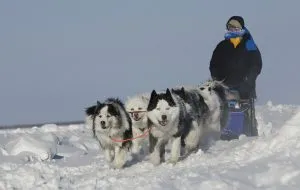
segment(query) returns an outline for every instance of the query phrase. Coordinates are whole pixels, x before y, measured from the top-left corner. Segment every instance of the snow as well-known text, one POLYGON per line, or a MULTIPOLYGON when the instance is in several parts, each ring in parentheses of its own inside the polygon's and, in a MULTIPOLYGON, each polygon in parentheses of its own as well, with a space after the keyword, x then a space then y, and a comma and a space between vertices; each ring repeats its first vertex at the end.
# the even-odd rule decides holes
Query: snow
POLYGON ((129 157, 127 166, 123 169, 111 169, 105 161, 104 156, 96 140, 92 138, 91 130, 82 125, 58 126, 51 124, 45 125, 40 128, 0 130, 0 189, 106 189, 183 189, 228 190, 241 189, 245 190, 258 189, 286 189, 299 189, 300 177, 300 106, 294 105, 275 105, 270 101, 265 104, 256 107, 259 126, 259 137, 249 137, 241 136, 239 140, 227 141, 218 141, 205 152, 200 150, 175 165, 164 163, 158 166, 154 166, 145 158, 137 162, 129 157))

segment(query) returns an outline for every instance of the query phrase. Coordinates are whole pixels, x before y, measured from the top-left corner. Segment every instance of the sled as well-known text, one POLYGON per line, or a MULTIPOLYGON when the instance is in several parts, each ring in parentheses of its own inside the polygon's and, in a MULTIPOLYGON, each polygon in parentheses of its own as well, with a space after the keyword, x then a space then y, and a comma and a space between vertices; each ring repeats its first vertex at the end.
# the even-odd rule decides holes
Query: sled
POLYGON ((227 140, 238 139, 240 135, 252 136, 256 136, 258 135, 257 128, 257 122, 255 116, 255 107, 254 103, 255 99, 254 98, 248 99, 241 99, 240 100, 238 91, 232 90, 229 91, 229 96, 227 97, 228 113, 228 118, 226 126, 222 129, 221 134, 221 139, 223 140, 227 140))

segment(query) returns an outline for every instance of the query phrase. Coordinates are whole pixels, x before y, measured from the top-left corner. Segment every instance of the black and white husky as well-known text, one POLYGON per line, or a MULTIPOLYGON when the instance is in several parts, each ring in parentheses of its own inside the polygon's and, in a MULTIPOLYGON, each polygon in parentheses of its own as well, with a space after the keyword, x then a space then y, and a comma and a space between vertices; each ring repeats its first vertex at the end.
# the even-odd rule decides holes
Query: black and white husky
POLYGON ((176 94, 182 98, 187 105, 187 108, 193 119, 193 120, 197 121, 197 124, 203 127, 202 125, 204 124, 209 114, 209 109, 201 94, 200 94, 198 89, 193 87, 182 87, 179 89, 172 89, 172 92, 176 94))
POLYGON ((195 149, 198 144, 198 138, 193 138, 200 135, 194 133, 200 133, 196 126, 197 126, 190 115, 182 98, 174 93, 173 93, 168 89, 163 93, 157 93, 154 89, 152 92, 150 98, 149 104, 147 109, 149 121, 148 122, 149 127, 151 130, 149 137, 149 141, 150 161, 155 165, 159 164, 165 160, 165 147, 167 143, 171 142, 171 155, 170 162, 174 163, 178 162, 181 152, 182 144, 185 144, 188 149, 195 149))
POLYGON ((148 129, 148 124, 147 109, 149 102, 149 95, 143 94, 139 95, 138 95, 128 98, 125 104, 126 111, 129 113, 132 121, 132 128, 133 136, 134 140, 132 142, 133 146, 132 147, 132 153, 137 155, 141 153, 141 150, 145 150, 146 145, 148 145, 148 137, 140 137, 146 134, 148 129))
POLYGON ((126 111, 123 104, 120 100, 113 98, 108 98, 104 103, 97 102, 97 105, 91 106, 86 109, 87 120, 86 118, 87 125, 93 125, 91 127, 95 138, 99 141, 101 147, 104 151, 105 157, 108 163, 112 163, 114 168, 122 168, 126 162, 126 157, 131 147, 131 141, 127 141, 123 142, 124 139, 128 139, 132 138, 132 123, 128 113, 126 111))
POLYGON ((207 124, 206 124, 210 114, 209 109, 203 98, 196 87, 180 87, 182 88, 172 89, 172 92, 176 94, 182 98, 183 99, 189 114, 192 119, 192 129, 187 138, 186 142, 188 143, 192 142, 192 144, 190 145, 185 143, 184 145, 188 152, 190 152, 196 149, 199 145, 203 143, 206 130, 207 130, 207 124))

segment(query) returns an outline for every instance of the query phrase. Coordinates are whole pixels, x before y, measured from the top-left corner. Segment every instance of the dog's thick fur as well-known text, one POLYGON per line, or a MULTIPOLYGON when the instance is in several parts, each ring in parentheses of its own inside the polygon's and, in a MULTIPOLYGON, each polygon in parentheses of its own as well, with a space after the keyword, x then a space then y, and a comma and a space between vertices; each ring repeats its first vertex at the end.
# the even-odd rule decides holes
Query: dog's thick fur
POLYGON ((179 96, 167 89, 165 93, 158 93, 154 90, 152 91, 148 107, 148 116, 149 120, 148 123, 151 130, 149 137, 150 145, 149 150, 151 154, 150 157, 151 162, 155 165, 159 164, 165 160, 165 146, 168 142, 172 142, 171 149, 171 154, 170 163, 177 163, 179 159, 181 152, 181 148, 184 144, 187 152, 196 149, 199 141, 198 138, 200 136, 201 130, 198 129, 197 121, 194 121, 187 108, 185 103, 183 99, 179 96))
POLYGON ((116 142, 112 140, 115 139, 120 140, 132 138, 132 122, 129 115, 126 111, 122 102, 115 98, 109 98, 103 103, 97 102, 97 104, 87 108, 86 111, 87 121, 86 119, 87 125, 92 125, 91 128, 93 132, 94 137, 98 140, 101 147, 104 151, 105 157, 108 163, 112 163, 113 168, 121 168, 125 166, 126 160, 126 156, 129 151, 131 147, 131 141, 121 142, 116 142))
POLYGON ((211 132, 212 140, 219 140, 221 135, 221 130, 225 127, 226 127, 228 116, 228 105, 226 102, 226 96, 227 86, 225 85, 221 82, 219 81, 209 80, 204 83, 205 84, 200 85, 198 89, 205 102, 208 106, 210 113, 207 120, 206 119, 206 124, 208 127, 209 132, 211 132))
POLYGON ((203 141, 203 137, 204 137, 207 126, 207 120, 209 117, 209 113, 210 115, 209 109, 203 98, 196 87, 182 87, 182 88, 172 89, 172 92, 176 94, 183 99, 185 104, 188 111, 188 113, 192 120, 192 127, 190 132, 183 143, 184 143, 185 149, 188 154, 192 151, 196 150, 203 141))
POLYGON ((190 114, 192 115, 193 119, 197 121, 198 125, 202 125, 207 117, 208 117, 209 111, 209 109, 203 98, 199 92, 200 91, 196 88, 189 87, 191 88, 183 87, 179 88, 181 89, 172 89, 172 92, 176 94, 182 98, 187 105, 187 109, 188 109, 190 114))
POLYGON ((148 138, 137 138, 135 137, 140 136, 144 134, 148 128, 148 124, 147 109, 149 102, 149 95, 136 95, 136 96, 128 98, 125 104, 126 111, 129 113, 132 121, 132 126, 133 138, 136 138, 132 142, 133 144, 132 149, 132 153, 137 155, 142 152, 140 151, 145 149, 144 145, 148 144, 148 138))

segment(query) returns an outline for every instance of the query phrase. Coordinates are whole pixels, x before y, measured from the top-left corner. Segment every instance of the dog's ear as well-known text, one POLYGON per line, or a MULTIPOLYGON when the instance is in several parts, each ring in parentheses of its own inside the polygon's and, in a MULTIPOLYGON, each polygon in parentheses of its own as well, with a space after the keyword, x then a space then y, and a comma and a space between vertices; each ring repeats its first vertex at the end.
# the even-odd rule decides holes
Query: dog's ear
POLYGON ((180 88, 182 89, 173 89, 173 87, 171 91, 173 91, 171 92, 178 95, 181 99, 186 100, 184 87, 180 88))
POLYGON ((100 103, 102 102, 97 101, 97 103, 96 110, 94 111, 101 109, 102 108, 104 104, 100 103))
POLYGON ((147 111, 151 111, 151 110, 155 109, 156 104, 158 95, 157 94, 155 90, 153 90, 151 94, 147 109, 147 111))
POLYGON ((120 112, 117 108, 117 107, 112 104, 108 104, 108 111, 111 115, 116 116, 120 115, 120 112))
POLYGON ((180 90, 181 94, 185 96, 185 90, 183 86, 180 90))
POLYGON ((151 92, 150 101, 152 101, 158 96, 155 90, 154 90, 151 92))
POLYGON ((175 106, 176 105, 171 93, 169 89, 170 88, 167 88, 166 93, 166 99, 167 99, 170 106, 175 106))
POLYGON ((90 116, 95 114, 96 112, 97 106, 96 105, 86 108, 85 112, 87 116, 90 116))
POLYGON ((177 90, 173 88, 171 88, 171 92, 175 94, 177 94, 177 90))
POLYGON ((166 94, 167 96, 171 96, 171 93, 168 87, 166 90, 166 94))
POLYGON ((144 95, 142 95, 141 98, 143 101, 149 101, 149 98, 144 95))
POLYGON ((187 99, 186 96, 185 90, 183 86, 180 90, 181 96, 182 99, 185 100, 187 99))
POLYGON ((97 101, 96 105, 88 107, 85 112, 87 116, 95 115, 98 109, 99 110, 102 106, 103 108, 103 104, 98 101, 97 101))

